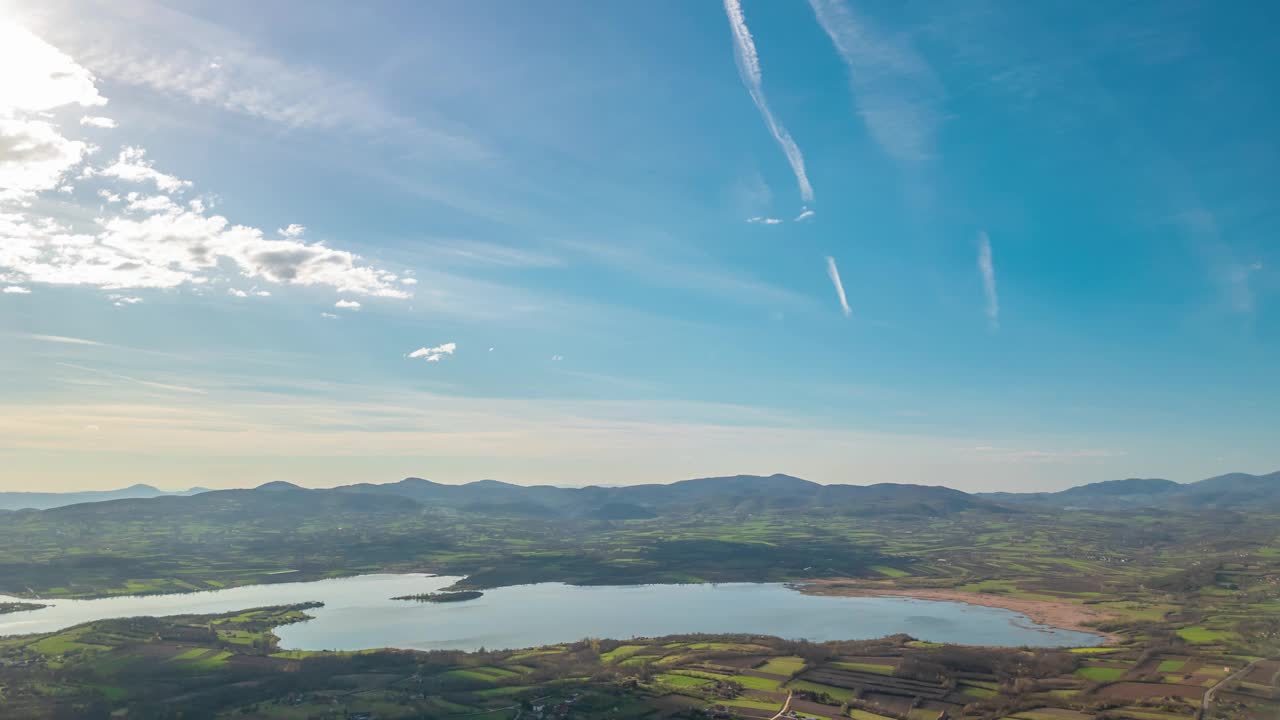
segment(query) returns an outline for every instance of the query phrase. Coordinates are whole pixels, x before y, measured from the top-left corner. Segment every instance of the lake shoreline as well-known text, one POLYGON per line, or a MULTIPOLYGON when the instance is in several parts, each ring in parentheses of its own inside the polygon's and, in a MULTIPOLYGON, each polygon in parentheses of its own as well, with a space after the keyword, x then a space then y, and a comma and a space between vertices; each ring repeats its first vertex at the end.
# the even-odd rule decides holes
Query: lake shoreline
POLYGON ((392 598, 444 591, 459 577, 384 573, 317 581, 237 587, 215 592, 60 601, 46 609, 6 616, 0 623, 0 636, 49 632, 96 620, 122 617, 212 614, 321 601, 311 620, 279 630, 280 648, 306 650, 359 650, 377 648, 472 651, 484 647, 530 648, 566 642, 583 637, 656 637, 674 634, 745 634, 824 641, 857 640, 903 633, 934 642, 1012 647, 1096 645, 1102 639, 1093 633, 1065 636, 1050 627, 1034 626, 997 607, 980 614, 965 613, 976 604, 939 602, 926 609, 912 603, 857 603, 855 598, 819 597, 780 583, 649 584, 626 586, 577 586, 560 583, 538 583, 486 591, 472 602, 409 604, 392 598))
POLYGON ((1090 624, 1116 618, 1112 614, 1065 601, 1056 601, 1009 597, 996 594, 971 592, 949 588, 914 588, 886 587, 862 584, 847 580, 814 579, 791 584, 798 591, 806 594, 857 597, 899 597, 935 601, 956 602, 1008 610, 1022 614, 1039 624, 1059 629, 1088 633, 1104 639, 1103 645, 1113 645, 1121 640, 1120 636, 1100 630, 1090 624))

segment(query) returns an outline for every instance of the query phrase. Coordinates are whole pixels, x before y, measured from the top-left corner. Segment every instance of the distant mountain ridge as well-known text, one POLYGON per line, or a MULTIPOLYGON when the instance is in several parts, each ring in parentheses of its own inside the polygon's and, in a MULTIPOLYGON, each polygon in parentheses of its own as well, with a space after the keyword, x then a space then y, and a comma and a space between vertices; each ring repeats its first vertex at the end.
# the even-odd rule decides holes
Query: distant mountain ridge
POLYGON ((178 491, 164 491, 148 484, 136 484, 122 489, 98 491, 84 491, 64 493, 44 492, 0 492, 0 510, 13 510, 32 509, 41 510, 82 503, 122 499, 136 499, 175 495, 185 496, 206 492, 206 488, 196 487, 178 491))
POLYGON ((117 490, 68 493, 0 493, 0 512, 24 509, 48 510, 91 503, 99 506, 85 512, 124 512, 136 506, 143 513, 155 508, 215 507, 222 503, 277 495, 283 509, 291 502, 304 502, 316 508, 390 508, 398 501, 407 509, 433 507, 490 515, 611 520, 642 519, 675 513, 792 511, 828 515, 881 515, 942 516, 966 510, 1002 512, 1024 508, 1124 509, 1129 508, 1280 510, 1280 471, 1264 475, 1230 473, 1187 484, 1156 478, 1132 478, 1091 483, 1056 492, 1020 493, 1000 492, 971 494, 941 486, 884 483, 872 485, 820 484, 789 475, 742 475, 689 479, 666 484, 571 487, 517 485, 489 479, 454 486, 414 477, 390 483, 361 483, 326 489, 309 489, 284 481, 269 482, 252 489, 210 491, 200 487, 171 493, 143 484, 117 490), (145 510, 136 501, 166 500, 145 510), (185 496, 204 498, 194 504, 180 501, 185 496))
POLYGON ((690 513, 705 511, 754 512, 773 510, 799 510, 841 515, 878 514, 942 515, 966 509, 1001 509, 993 503, 953 489, 937 486, 884 484, 870 485, 823 485, 784 474, 766 476, 744 475, 684 480, 668 484, 649 484, 615 487, 590 486, 578 488, 547 486, 520 486, 488 480, 460 485, 448 485, 412 477, 395 483, 347 485, 333 490, 404 497, 421 503, 475 512, 506 512, 523 515, 581 517, 603 519, 639 518, 675 512, 690 513))
POLYGON ((1125 507, 1153 507, 1173 509, 1213 508, 1230 509, 1280 509, 1280 470, 1266 475, 1253 475, 1245 473, 1230 473, 1186 484, 1158 478, 1133 478, 1092 483, 1050 493, 982 493, 978 496, 1000 503, 1019 505, 1041 505, 1103 509, 1125 507))

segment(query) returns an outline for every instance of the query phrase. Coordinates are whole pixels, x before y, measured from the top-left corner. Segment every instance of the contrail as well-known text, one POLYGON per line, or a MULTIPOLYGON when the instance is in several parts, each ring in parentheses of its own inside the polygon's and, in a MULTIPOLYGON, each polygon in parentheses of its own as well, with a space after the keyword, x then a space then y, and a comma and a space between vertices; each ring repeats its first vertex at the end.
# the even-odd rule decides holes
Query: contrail
POLYGON ((832 282, 835 289, 843 312, 846 317, 850 316, 852 312, 848 303, 836 263, 833 257, 827 255, 826 260, 828 274, 832 282))
POLYGON ((787 130, 774 117, 766 101, 762 87, 762 76, 755 44, 746 23, 739 0, 724 0, 725 11, 729 21, 733 37, 736 62, 742 81, 770 130, 786 155, 798 183, 802 200, 806 203, 813 203, 813 191, 806 174, 803 155, 787 130))
POLYGON ((986 302, 986 313, 991 323, 993 329, 998 328, 999 324, 999 303, 995 273, 990 242, 986 232, 981 232, 979 238, 979 243, 977 263, 982 278, 986 302))

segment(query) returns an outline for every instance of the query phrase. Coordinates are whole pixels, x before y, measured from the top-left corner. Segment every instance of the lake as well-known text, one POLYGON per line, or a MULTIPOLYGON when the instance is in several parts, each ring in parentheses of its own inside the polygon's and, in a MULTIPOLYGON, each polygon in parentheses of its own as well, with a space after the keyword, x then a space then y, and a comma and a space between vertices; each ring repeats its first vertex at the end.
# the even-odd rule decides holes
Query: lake
POLYGON ((745 583, 576 587, 553 582, 487 590, 480 599, 454 603, 424 603, 390 600, 392 596, 438 591, 460 578, 412 574, 373 574, 340 579, 250 586, 208 592, 79 600, 41 600, 52 607, 0 616, 0 635, 49 632, 92 620, 116 617, 222 613, 254 607, 321 601, 326 606, 308 611, 315 619, 278 628, 282 649, 350 650, 386 647, 422 650, 439 649, 467 650, 521 648, 573 641, 588 637, 621 639, 691 633, 752 633, 815 641, 865 639, 900 633, 935 642, 1008 646, 1078 646, 1098 644, 1102 639, 1092 634, 1046 627, 1012 611, 958 603, 894 597, 843 597, 806 595, 779 584, 745 583))

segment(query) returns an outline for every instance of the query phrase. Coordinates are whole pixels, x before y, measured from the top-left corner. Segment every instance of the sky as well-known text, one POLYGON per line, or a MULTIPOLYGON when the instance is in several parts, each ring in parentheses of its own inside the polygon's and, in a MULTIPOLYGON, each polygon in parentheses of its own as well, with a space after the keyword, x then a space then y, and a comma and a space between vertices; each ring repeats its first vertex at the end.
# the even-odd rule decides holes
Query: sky
POLYGON ((492 478, 522 484, 613 485, 781 471, 825 483, 923 482, 971 490, 1045 490, 1134 475, 1188 481, 1230 471, 1267 472, 1280 468, 1280 168, 1277 4, 797 0, 600 2, 188 2, 0 0, 0 490, 81 490, 146 482, 163 488, 242 487, 279 479, 313 487, 418 477, 453 483, 492 478))

